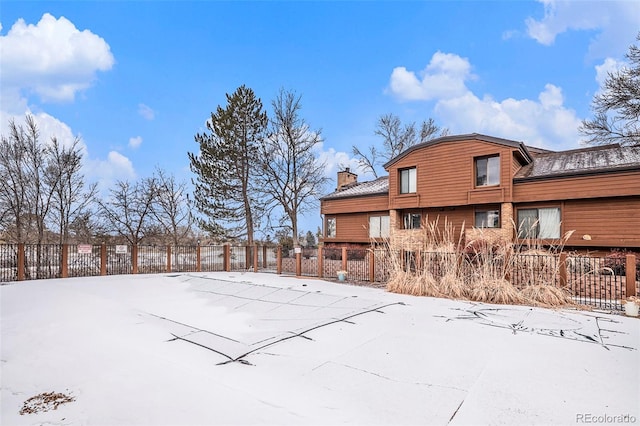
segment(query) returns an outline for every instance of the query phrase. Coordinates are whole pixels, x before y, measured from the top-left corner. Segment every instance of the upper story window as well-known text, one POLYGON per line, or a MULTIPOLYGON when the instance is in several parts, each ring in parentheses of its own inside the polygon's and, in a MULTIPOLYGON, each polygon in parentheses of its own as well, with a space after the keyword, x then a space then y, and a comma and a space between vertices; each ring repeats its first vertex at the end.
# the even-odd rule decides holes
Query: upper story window
POLYGON ((525 209, 518 209, 517 215, 518 221, 518 237, 528 239, 534 238, 547 239, 555 239, 560 238, 561 213, 559 208, 529 208, 525 209))
POLYGON ((421 214, 419 213, 404 213, 403 216, 403 229, 417 229, 421 228, 421 214))
POLYGON ((475 160, 476 184, 476 187, 496 185, 500 185, 500 157, 498 155, 494 156, 477 158, 475 160))
POLYGON ((327 239, 328 238, 335 238, 336 236, 336 218, 334 217, 327 217, 326 220, 326 226, 325 231, 327 239))
POLYGON ((475 210, 475 227, 480 228, 500 228, 500 213, 498 209, 494 210, 475 210))
POLYGON ((385 238, 389 237, 390 220, 390 216, 373 216, 369 218, 369 238, 385 238))
POLYGON ((415 193, 417 185, 416 182, 416 168, 403 169, 401 170, 399 172, 400 194, 404 194, 411 193, 415 193))

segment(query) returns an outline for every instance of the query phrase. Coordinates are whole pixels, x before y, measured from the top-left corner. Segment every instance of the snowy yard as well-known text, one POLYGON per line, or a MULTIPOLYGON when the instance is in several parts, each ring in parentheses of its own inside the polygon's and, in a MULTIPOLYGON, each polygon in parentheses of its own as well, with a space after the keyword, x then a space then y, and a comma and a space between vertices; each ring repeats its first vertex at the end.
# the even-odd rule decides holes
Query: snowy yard
POLYGON ((30 281, 1 286, 1 425, 108 425, 309 424, 425 424, 446 425, 489 424, 577 424, 626 418, 640 423, 640 319, 588 311, 557 311, 519 306, 500 306, 391 294, 383 290, 269 274, 216 272, 203 273, 113 276, 30 281))

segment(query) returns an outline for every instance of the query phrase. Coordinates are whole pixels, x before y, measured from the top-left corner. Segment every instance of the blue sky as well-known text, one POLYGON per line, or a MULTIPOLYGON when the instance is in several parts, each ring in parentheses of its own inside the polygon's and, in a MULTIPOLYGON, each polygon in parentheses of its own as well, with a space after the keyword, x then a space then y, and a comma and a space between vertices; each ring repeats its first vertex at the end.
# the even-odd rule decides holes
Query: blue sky
MULTIPOLYGON (((241 84, 250 86, 268 109, 280 87, 302 94, 302 114, 313 129, 322 129, 323 144, 317 147, 319 156, 327 163, 326 174, 333 179, 340 166, 358 167, 350 152, 353 144, 363 147, 381 143, 374 134, 377 117, 392 112, 408 123, 432 117, 452 134, 479 132, 556 150, 580 147, 579 121, 590 116, 590 102, 607 72, 624 65, 624 55, 640 30, 640 6, 634 1, 366 1, 275 2, 169 1, 1 1, 0 6, 0 128, 5 135, 10 117, 20 122, 28 111, 36 116, 44 137, 55 135, 64 141, 80 136, 85 150, 86 176, 106 188, 116 179, 134 179, 150 175, 158 166, 184 180, 191 179, 186 152, 198 150, 193 135, 204 130, 205 119, 241 84)), ((305 230, 320 225, 319 214, 311 214, 301 225, 305 230)), ((371 178, 361 173, 360 180, 371 178)))

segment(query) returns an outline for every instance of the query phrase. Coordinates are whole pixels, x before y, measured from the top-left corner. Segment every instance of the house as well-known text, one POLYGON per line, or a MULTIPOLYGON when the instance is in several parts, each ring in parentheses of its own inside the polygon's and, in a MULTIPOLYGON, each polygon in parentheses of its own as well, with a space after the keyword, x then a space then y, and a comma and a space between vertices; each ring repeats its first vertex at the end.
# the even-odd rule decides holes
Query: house
POLYGON ((348 170, 338 172, 338 185, 334 192, 321 198, 321 213, 324 218, 324 245, 337 245, 349 243, 368 244, 385 241, 420 241, 424 234, 421 230, 427 222, 450 223, 458 230, 465 229, 464 239, 474 239, 480 231, 483 238, 512 240, 516 238, 535 240, 544 244, 558 242, 567 231, 574 231, 566 243, 567 247, 589 249, 640 248, 640 146, 622 147, 618 144, 556 152, 528 146, 521 142, 474 133, 466 135, 446 136, 413 146, 383 165, 389 175, 369 182, 357 182, 357 176, 348 170))

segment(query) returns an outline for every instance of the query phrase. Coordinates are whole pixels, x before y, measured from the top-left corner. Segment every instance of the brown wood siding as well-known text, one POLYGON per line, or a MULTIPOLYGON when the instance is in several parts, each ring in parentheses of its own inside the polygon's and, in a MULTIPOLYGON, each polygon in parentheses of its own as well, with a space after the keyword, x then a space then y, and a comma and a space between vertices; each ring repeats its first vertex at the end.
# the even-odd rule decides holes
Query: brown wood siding
POLYGON ((448 223, 454 228, 455 238, 458 238, 459 234, 463 228, 466 229, 473 227, 474 223, 474 208, 465 206, 466 207, 460 207, 440 209, 425 209, 423 212, 426 221, 433 222, 437 222, 437 227, 440 232, 443 232, 445 228, 445 224, 448 223))
POLYGON ((587 176, 525 182, 516 182, 513 186, 513 196, 514 202, 533 202, 551 200, 562 200, 592 198, 613 196, 640 196, 640 172, 626 172, 614 174, 587 176))
POLYGON ((336 217, 336 238, 324 238, 323 241, 327 243, 336 242, 343 243, 343 242, 366 243, 372 242, 369 236, 369 217, 374 216, 388 216, 390 211, 386 210, 387 211, 370 212, 366 213, 358 213, 331 215, 327 215, 327 217, 336 217))
POLYGON ((350 198, 335 199, 323 200, 321 203, 321 214, 331 214, 352 213, 387 210, 389 209, 389 199, 387 194, 371 196, 366 196, 350 198))
POLYGON ((388 169, 389 175, 389 208, 394 209, 425 207, 470 205, 475 203, 510 202, 513 167, 514 148, 476 140, 438 144, 414 151, 388 169), (501 155, 501 185, 493 187, 475 188, 474 158, 491 155, 501 155), (417 193, 412 195, 399 194, 398 183, 398 170, 415 166, 417 170, 417 193))
POLYGON ((631 247, 640 248, 640 196, 629 197, 589 200, 574 200, 564 202, 562 208, 562 228, 564 232, 576 230, 566 244, 572 246, 607 247, 631 247), (587 234, 591 239, 582 239, 587 234))

